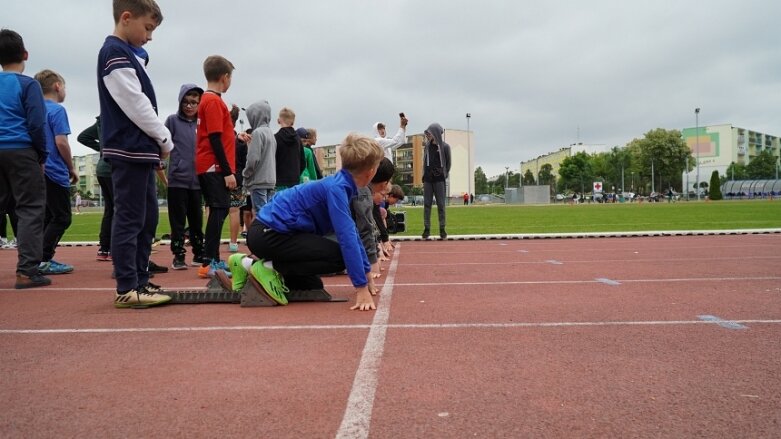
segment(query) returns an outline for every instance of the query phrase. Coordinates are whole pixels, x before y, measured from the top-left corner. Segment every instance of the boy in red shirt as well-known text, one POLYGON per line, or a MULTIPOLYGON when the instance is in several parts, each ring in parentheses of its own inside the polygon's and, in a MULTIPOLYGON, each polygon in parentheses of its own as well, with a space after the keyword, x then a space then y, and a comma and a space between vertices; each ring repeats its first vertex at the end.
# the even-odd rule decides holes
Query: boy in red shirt
POLYGON ((231 275, 224 262, 220 259, 219 248, 222 228, 230 207, 230 191, 236 188, 237 183, 234 174, 235 150, 233 124, 228 108, 220 96, 229 89, 234 65, 224 57, 215 55, 207 58, 203 65, 208 89, 203 93, 198 110, 198 116, 196 156, 196 169, 205 203, 209 210, 205 234, 204 263, 198 272, 200 277, 205 278, 213 275, 216 270, 222 270, 231 275))

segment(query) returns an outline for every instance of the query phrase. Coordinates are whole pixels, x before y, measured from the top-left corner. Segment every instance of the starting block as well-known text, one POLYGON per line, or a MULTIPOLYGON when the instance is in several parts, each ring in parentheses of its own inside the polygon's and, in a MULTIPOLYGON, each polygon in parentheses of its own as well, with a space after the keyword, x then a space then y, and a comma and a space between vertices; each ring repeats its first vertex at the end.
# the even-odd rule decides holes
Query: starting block
MULTIPOLYGON (((191 304, 214 303, 227 303, 238 304, 242 307, 263 307, 278 306, 277 302, 271 298, 258 281, 252 276, 248 276, 248 283, 239 291, 233 291, 231 281, 223 271, 217 271, 215 277, 210 279, 205 290, 174 290, 163 293, 173 297, 167 304, 191 304)), ((348 298, 334 298, 324 289, 316 290, 292 290, 285 294, 289 302, 347 302, 348 298)))

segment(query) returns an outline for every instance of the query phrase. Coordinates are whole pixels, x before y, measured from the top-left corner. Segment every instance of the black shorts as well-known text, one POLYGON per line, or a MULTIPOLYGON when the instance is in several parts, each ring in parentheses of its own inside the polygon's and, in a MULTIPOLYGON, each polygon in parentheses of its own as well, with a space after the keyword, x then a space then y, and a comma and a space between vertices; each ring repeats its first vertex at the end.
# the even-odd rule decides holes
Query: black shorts
POLYGON ((204 199, 205 205, 209 207, 220 208, 225 208, 227 209, 231 207, 231 202, 230 191, 225 185, 225 180, 223 176, 215 172, 208 172, 203 174, 199 174, 198 177, 201 189, 204 199))
POLYGON ((252 204, 251 197, 247 195, 245 202, 240 208, 240 212, 250 211, 251 213, 252 209, 252 204))

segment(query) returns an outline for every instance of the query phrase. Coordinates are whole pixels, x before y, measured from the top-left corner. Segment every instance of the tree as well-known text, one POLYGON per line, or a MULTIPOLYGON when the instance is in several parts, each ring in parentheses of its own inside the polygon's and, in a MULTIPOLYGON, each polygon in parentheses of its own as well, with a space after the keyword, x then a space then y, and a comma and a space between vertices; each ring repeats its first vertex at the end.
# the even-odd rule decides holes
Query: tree
POLYGON ((479 194, 483 194, 488 193, 488 187, 487 178, 484 172, 479 165, 474 171, 475 187, 475 193, 479 194))
POLYGON ((526 169, 528 170, 524 173, 522 181, 523 181, 523 185, 534 185, 535 183, 535 179, 533 174, 530 169, 526 169))
POLYGON ((584 193, 587 183, 590 189, 593 177, 593 173, 589 157, 586 153, 581 151, 572 156, 565 158, 562 162, 559 169, 559 174, 560 178, 559 183, 560 191, 567 189, 584 193))
POLYGON ((721 191, 720 184, 719 174, 717 170, 713 170, 710 180, 710 185, 709 198, 712 200, 722 200, 723 198, 721 191))
POLYGON ((665 186, 681 187, 682 172, 693 170, 695 161, 691 155, 691 151, 684 141, 679 130, 668 130, 657 128, 646 133, 643 139, 634 139, 628 146, 636 160, 633 164, 633 169, 642 177, 648 176, 647 180, 643 179, 649 190, 653 187, 658 190, 665 186), (654 175, 650 175, 653 163, 654 175), (654 185, 649 184, 653 177, 654 185), (687 157, 689 166, 686 170, 687 157))
POLYGON ((768 150, 764 150, 754 157, 753 157, 746 167, 747 174, 749 179, 774 179, 777 163, 776 157, 768 150))
POLYGON ((722 178, 723 181, 732 180, 743 180, 748 179, 748 173, 746 165, 742 163, 738 163, 732 162, 728 167, 725 174, 722 178))
POLYGON ((539 180, 538 184, 543 185, 547 184, 553 186, 555 183, 555 177, 552 172, 553 167, 549 163, 545 163, 540 167, 539 176, 539 180))
POLYGON ((617 146, 613 147, 608 155, 608 161, 611 171, 610 180, 616 188, 620 188, 621 191, 626 191, 625 187, 625 178, 630 169, 632 162, 632 151, 628 148, 621 148, 617 146))

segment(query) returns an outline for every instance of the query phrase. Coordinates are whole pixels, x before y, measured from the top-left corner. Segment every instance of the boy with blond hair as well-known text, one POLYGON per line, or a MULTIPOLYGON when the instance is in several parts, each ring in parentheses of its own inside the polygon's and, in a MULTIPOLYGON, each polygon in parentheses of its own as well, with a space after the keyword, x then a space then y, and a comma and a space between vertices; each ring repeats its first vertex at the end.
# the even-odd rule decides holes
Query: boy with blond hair
POLYGON ((279 131, 274 135, 277 147, 276 152, 276 190, 279 191, 292 187, 300 183, 301 175, 306 168, 305 156, 303 150, 303 146, 293 126, 295 123, 295 114, 292 109, 284 107, 279 111, 278 123, 281 127, 279 131))
POLYGON ((376 172, 380 161, 384 156, 382 149, 373 139, 355 134, 349 134, 339 148, 343 168, 334 175, 277 193, 259 212, 248 233, 247 244, 252 253, 263 260, 252 263, 251 259, 239 254, 232 256, 229 263, 239 287, 249 271, 279 304, 288 303, 284 293, 288 290, 311 290, 324 289, 320 275, 342 271, 346 268, 356 293, 356 304, 350 309, 365 310, 376 310, 367 276, 371 268, 350 210, 350 201, 358 192, 358 188, 367 186, 376 172), (328 239, 325 235, 335 232, 337 240, 328 239))
POLYGON ((205 278, 212 276, 219 270, 227 271, 227 267, 220 257, 220 241, 222 229, 231 207, 231 191, 237 188, 237 181, 234 174, 235 162, 235 134, 230 112, 221 95, 231 87, 232 73, 235 69, 234 65, 222 56, 214 55, 206 58, 203 64, 204 73, 207 83, 207 89, 202 95, 198 111, 196 158, 196 169, 205 203, 209 210, 205 234, 204 261, 198 272, 199 277, 205 278))
MULTIPOLYGON (((44 220, 43 247, 42 259, 39 268, 41 274, 48 275, 69 273, 73 271, 73 266, 53 260, 58 243, 70 225, 72 219, 70 186, 78 182, 78 176, 74 169, 70 147, 67 136, 71 133, 66 110, 61 104, 66 98, 65 80, 57 73, 49 69, 38 72, 35 76, 43 91, 47 113, 47 124, 46 137, 48 156, 44 169, 46 189, 46 212, 44 220)), ((79 200, 75 205, 78 211, 79 200)))
POLYGON ((45 187, 42 167, 47 159, 45 132, 46 109, 41 88, 37 81, 23 74, 28 55, 22 38, 17 32, 3 28, 0 32, 0 64, 2 68, 0 75, 0 104, 0 213, 4 217, 6 208, 15 203, 14 211, 18 218, 17 241, 16 289, 41 287, 51 284, 51 280, 40 274, 38 269, 42 256, 42 236, 45 211, 45 187))
POLYGON ((174 147, 169 131, 158 118, 156 97, 152 83, 146 71, 148 56, 142 46, 152 39, 152 34, 164 19, 155 0, 113 0, 113 12, 115 27, 113 34, 107 37, 99 53, 97 70, 100 107, 101 135, 103 157, 111 164, 115 203, 115 211, 112 225, 111 252, 117 286, 114 304, 116 308, 143 307, 157 305, 170 301, 171 297, 162 293, 161 287, 149 282, 149 258, 159 215, 156 190, 156 170, 174 147))

